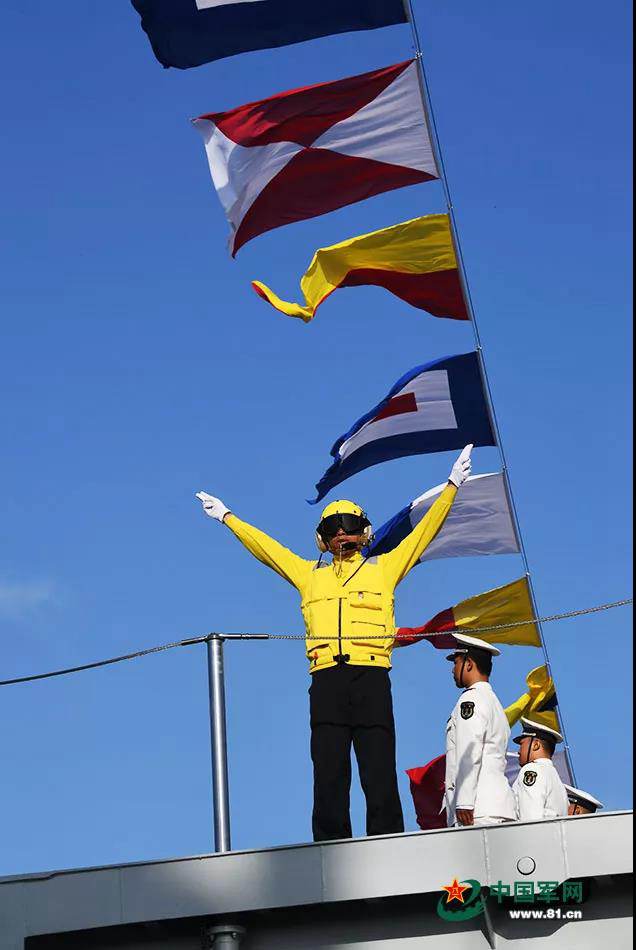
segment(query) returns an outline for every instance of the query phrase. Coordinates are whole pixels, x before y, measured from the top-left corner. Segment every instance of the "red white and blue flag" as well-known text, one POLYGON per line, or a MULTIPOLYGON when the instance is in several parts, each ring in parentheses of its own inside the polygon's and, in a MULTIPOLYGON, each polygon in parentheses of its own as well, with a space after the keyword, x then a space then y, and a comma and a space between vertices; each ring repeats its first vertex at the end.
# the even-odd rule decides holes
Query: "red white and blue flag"
MULTIPOLYGON (((469 477, 458 493, 441 529, 421 557, 420 561, 454 557, 475 556, 519 553, 520 548, 503 474, 494 473, 469 477)), ((376 532, 374 539, 364 553, 369 556, 376 556, 392 550, 410 533, 429 510, 446 487, 446 483, 428 491, 399 512, 376 532)))
POLYGON ((142 27, 148 35, 156 58, 166 67, 187 68, 248 51, 278 47, 333 34, 377 28, 407 22, 405 0, 321 0, 314 2, 299 0, 131 0, 142 19, 142 27))
POLYGON ((212 178, 231 229, 230 245, 232 256, 248 241, 265 232, 298 221, 308 219, 397 188, 436 179, 438 175, 420 91, 416 61, 409 61, 361 75, 287 92, 225 112, 209 113, 192 121, 203 137, 212 178))
POLYGON ((396 458, 463 448, 468 442, 478 446, 491 446, 496 444, 480 373, 477 353, 471 352, 441 359, 415 367, 399 379, 384 398, 338 439, 330 451, 334 461, 316 486, 318 502, 334 487, 349 477, 371 466, 396 458))

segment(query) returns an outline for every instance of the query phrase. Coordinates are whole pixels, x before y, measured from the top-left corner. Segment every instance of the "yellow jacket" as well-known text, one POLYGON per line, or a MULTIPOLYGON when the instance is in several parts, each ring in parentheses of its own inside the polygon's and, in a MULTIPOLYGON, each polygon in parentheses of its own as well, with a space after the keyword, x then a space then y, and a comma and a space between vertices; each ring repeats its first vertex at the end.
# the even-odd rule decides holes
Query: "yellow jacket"
POLYGON ((230 514, 226 516, 225 523, 248 550, 260 561, 274 570, 299 591, 307 635, 306 646, 311 673, 347 662, 353 665, 374 666, 388 669, 395 636, 394 593, 396 587, 416 563, 443 525, 457 493, 456 487, 450 483, 412 532, 391 552, 366 560, 358 553, 340 562, 324 563, 300 557, 261 531, 230 514))

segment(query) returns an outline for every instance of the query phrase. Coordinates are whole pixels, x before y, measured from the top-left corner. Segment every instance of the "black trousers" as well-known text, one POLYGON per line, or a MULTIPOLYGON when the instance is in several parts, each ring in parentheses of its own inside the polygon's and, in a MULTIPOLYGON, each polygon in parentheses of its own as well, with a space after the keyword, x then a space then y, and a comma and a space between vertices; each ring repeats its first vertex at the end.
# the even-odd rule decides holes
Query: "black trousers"
POLYGON ((404 828, 403 817, 397 782, 395 730, 389 672, 381 669, 343 664, 313 674, 310 690, 311 752, 314 769, 313 837, 315 841, 349 838, 352 834, 350 815, 351 749, 353 744, 367 807, 367 835, 377 835, 402 832, 404 828))

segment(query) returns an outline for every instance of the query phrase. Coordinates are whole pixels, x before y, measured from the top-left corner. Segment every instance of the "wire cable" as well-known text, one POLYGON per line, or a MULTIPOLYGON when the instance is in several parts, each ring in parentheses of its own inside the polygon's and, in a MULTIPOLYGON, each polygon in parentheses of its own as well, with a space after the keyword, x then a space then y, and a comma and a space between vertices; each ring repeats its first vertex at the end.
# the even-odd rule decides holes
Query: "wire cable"
MULTIPOLYGON (((0 687, 39 681, 100 668, 178 648, 204 643, 212 639, 219 639, 231 641, 265 640, 292 641, 304 641, 311 639, 326 641, 338 641, 338 637, 320 637, 308 638, 304 635, 294 634, 277 634, 227 633, 216 632, 194 638, 184 639, 111 658, 67 668, 0 681, 0 687)), ((575 618, 633 604, 634 599, 630 598, 589 608, 579 609, 542 618, 537 618, 483 627, 470 627, 458 628, 473 634, 494 632, 505 629, 512 629, 530 624, 546 623, 575 618)), ((418 639, 452 635, 453 630, 438 630, 419 635, 418 639)), ((386 639, 386 635, 372 635, 364 639, 386 639)))

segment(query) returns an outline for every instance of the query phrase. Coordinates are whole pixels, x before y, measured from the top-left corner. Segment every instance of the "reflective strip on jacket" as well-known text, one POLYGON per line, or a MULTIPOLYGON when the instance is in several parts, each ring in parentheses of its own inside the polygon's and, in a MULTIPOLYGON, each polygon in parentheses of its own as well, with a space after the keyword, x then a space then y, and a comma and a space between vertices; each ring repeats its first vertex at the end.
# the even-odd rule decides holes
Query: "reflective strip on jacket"
POLYGON ((456 487, 450 483, 412 532, 391 552, 365 561, 359 553, 338 562, 324 563, 300 557, 258 529, 242 521, 232 514, 226 516, 225 523, 247 549, 260 561, 274 570, 299 591, 307 638, 306 645, 311 673, 337 665, 339 656, 352 665, 373 666, 389 669, 395 636, 394 601, 395 588, 415 565, 443 525, 457 493, 456 487))

